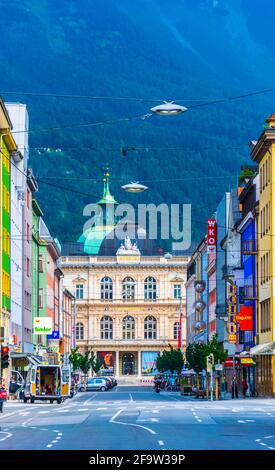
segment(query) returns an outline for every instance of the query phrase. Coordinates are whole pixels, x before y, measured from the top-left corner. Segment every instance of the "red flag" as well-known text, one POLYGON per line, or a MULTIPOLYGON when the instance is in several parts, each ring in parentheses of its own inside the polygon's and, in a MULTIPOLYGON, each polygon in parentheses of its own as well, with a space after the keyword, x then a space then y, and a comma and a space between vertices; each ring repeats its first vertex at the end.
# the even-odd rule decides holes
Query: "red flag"
POLYGON ((178 348, 181 349, 182 347, 182 321, 183 315, 181 310, 180 313, 179 321, 178 334, 178 348))

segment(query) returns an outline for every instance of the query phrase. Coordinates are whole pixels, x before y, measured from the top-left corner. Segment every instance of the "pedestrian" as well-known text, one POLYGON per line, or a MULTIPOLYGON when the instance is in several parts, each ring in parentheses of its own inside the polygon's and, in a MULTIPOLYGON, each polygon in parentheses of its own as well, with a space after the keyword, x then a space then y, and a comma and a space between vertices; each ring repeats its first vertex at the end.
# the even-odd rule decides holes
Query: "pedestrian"
POLYGON ((242 384, 243 397, 245 398, 246 396, 247 391, 248 387, 248 385, 245 377, 243 377, 242 384))
POLYGON ((231 385, 232 391, 232 399, 237 398, 238 400, 238 386, 236 376, 234 375, 232 379, 231 385))

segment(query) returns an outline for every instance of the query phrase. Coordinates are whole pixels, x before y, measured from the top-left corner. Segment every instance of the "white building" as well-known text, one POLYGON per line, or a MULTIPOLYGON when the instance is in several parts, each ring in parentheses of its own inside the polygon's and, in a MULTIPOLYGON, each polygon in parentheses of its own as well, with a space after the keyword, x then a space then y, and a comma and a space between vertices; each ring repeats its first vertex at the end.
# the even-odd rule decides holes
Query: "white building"
MULTIPOLYGON (((15 350, 18 346, 22 351, 24 350, 23 343, 25 340, 23 319, 24 317, 24 276, 31 276, 31 261, 29 258, 25 259, 24 251, 25 241, 31 232, 31 227, 25 227, 24 220, 25 220, 24 213, 25 195, 27 186, 26 179, 29 152, 28 145, 28 112, 25 104, 17 103, 5 103, 13 126, 13 135, 19 151, 13 154, 11 162, 10 187, 10 233, 11 241, 10 248, 11 270, 11 291, 10 344, 15 346, 15 350)), ((31 331, 28 339, 31 339, 31 331)), ((31 245, 31 234, 29 241, 31 245)))

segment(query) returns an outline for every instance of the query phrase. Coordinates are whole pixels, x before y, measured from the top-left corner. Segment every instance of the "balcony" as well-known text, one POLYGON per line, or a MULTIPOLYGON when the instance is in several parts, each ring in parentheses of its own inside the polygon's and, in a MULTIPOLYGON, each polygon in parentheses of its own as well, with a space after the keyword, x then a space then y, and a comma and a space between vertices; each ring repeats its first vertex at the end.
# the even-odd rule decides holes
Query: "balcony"
POLYGON ((242 244, 242 251, 244 255, 253 255, 257 254, 258 249, 257 244, 257 240, 244 240, 242 244))
POLYGON ((244 300, 257 300, 258 298, 258 290, 256 285, 245 285, 243 288, 243 296, 244 300))

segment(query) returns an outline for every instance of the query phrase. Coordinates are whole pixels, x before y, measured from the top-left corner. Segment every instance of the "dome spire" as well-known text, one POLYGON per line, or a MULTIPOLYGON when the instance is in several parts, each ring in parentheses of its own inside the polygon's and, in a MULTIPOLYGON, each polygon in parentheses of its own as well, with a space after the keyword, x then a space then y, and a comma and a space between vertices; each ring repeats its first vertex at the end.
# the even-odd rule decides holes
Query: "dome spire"
POLYGON ((110 191, 109 186, 109 182, 110 174, 108 170, 107 169, 104 173, 103 182, 104 183, 103 188, 103 195, 100 201, 97 203, 102 205, 105 204, 112 204, 117 205, 118 203, 111 194, 110 191))

